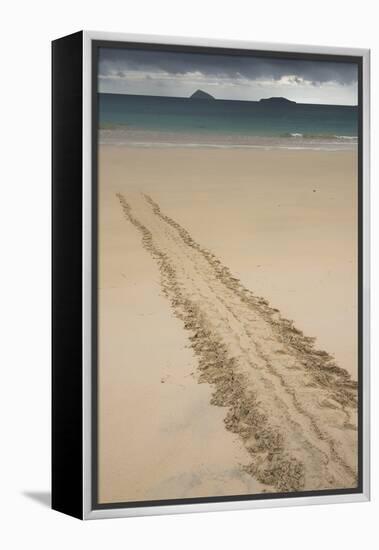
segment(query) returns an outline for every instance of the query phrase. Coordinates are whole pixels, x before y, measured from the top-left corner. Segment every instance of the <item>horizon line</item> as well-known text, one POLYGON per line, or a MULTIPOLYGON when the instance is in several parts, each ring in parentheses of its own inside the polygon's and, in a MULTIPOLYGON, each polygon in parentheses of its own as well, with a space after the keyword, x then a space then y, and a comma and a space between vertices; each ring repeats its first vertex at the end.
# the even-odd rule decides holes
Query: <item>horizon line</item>
MULTIPOLYGON (((213 96, 208 92, 204 92, 210 95, 213 101, 226 101, 248 103, 259 103, 263 99, 269 99, 276 98, 284 99, 292 103, 299 105, 314 105, 331 106, 338 107, 336 106, 347 107, 358 107, 358 104, 341 104, 321 103, 299 102, 289 99, 284 96, 278 96, 262 97, 258 99, 251 100, 245 99, 233 99, 217 98, 213 96)), ((191 99, 191 96, 181 96, 161 95, 161 96, 154 94, 131 94, 120 92, 114 92, 98 91, 97 93, 101 94, 116 95, 126 96, 141 97, 154 97, 158 98, 179 99, 191 99)), ((194 93, 197 91, 204 91, 200 89, 196 89, 194 93)), ((199 101, 197 98, 193 101, 199 101)))

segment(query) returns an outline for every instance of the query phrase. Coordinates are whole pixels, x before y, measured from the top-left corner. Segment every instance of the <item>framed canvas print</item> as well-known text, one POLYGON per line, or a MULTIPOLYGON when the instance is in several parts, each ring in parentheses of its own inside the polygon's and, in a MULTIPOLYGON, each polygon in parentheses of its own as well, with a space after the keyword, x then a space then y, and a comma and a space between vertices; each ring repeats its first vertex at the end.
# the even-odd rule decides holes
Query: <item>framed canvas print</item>
POLYGON ((53 41, 53 446, 52 497, 54 509, 84 519, 316 503, 361 501, 369 499, 369 268, 368 264, 369 192, 369 52, 365 50, 81 32, 53 41))

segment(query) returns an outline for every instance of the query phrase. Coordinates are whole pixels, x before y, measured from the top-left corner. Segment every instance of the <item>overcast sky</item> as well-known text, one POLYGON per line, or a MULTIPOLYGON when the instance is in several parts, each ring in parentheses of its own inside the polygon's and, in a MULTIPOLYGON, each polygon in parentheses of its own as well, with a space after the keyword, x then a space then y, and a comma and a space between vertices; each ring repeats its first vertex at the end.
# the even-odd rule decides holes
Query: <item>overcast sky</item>
POLYGON ((111 93, 188 97, 199 88, 219 99, 254 100, 275 96, 282 96, 298 102, 349 105, 357 105, 357 66, 353 64, 326 62, 261 58, 246 56, 211 55, 207 54, 107 48, 101 48, 99 56, 99 91, 111 93))

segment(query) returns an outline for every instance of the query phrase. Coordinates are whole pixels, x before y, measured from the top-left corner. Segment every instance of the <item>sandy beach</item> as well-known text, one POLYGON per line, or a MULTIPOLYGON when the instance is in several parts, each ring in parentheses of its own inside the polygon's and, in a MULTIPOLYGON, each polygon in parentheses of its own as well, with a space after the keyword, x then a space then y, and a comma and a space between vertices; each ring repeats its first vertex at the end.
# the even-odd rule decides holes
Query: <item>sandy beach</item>
POLYGON ((357 265, 356 200, 357 160, 356 151, 155 149, 102 145, 99 153, 99 502, 132 501, 356 487, 357 439, 356 379, 357 375, 357 265))

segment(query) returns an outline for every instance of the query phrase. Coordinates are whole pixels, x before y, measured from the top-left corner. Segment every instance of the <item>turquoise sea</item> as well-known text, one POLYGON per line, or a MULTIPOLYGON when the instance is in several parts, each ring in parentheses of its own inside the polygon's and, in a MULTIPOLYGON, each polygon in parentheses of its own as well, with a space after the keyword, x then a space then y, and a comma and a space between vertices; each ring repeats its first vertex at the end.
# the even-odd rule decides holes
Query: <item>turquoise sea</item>
POLYGON ((282 98, 265 101, 240 101, 162 97, 113 94, 99 94, 99 122, 101 142, 155 147, 184 146, 223 147, 257 147, 332 148, 339 149, 350 148, 356 145, 358 130, 358 111, 356 106, 341 106, 292 103, 282 98))

